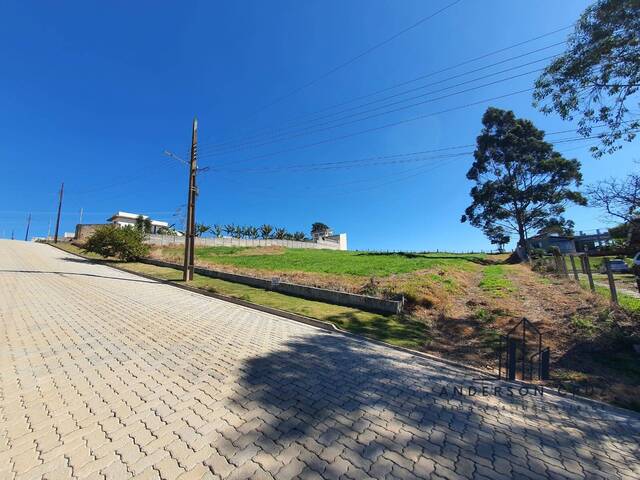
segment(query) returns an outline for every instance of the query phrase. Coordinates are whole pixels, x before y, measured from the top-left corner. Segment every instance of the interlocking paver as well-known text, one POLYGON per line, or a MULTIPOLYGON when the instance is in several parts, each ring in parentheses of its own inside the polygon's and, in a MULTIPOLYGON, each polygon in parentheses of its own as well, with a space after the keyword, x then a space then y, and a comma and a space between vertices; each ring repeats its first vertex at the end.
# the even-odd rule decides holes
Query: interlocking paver
POLYGON ((86 261, 45 245, 0 240, 0 477, 9 479, 46 478, 133 478, 163 480, 195 478, 559 478, 640 478, 639 416, 606 407, 597 410, 571 397, 517 398, 442 396, 441 390, 476 382, 470 372, 382 347, 178 289, 86 261))

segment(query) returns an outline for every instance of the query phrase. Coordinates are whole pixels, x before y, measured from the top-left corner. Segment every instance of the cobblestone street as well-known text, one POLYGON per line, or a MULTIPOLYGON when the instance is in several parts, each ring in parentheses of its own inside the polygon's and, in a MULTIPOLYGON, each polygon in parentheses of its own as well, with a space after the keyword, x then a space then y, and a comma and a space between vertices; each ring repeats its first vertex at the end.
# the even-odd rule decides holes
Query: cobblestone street
MULTIPOLYGON (((454 387, 483 386, 471 372, 186 291, 86 261, 46 245, 0 239, 0 479, 76 478, 80 479, 319 478, 433 478, 437 479, 640 478, 640 416, 552 395, 453 395, 454 387)), ((489 390, 499 384, 485 383, 489 390)))

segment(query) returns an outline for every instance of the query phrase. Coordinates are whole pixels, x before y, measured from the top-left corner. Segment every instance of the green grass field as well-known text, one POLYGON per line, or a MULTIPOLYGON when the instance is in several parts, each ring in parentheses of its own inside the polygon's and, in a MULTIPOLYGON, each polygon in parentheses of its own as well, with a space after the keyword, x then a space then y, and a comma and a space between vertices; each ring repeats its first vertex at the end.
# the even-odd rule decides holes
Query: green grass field
POLYGON ((514 285, 507 277, 505 273, 505 267, 501 265, 491 265, 484 268, 483 273, 483 277, 479 285, 484 291, 488 292, 497 297, 503 297, 514 291, 514 285))
POLYGON ((437 267, 453 266, 463 269, 473 269, 475 265, 486 262, 486 254, 416 253, 389 253, 303 249, 280 249, 266 255, 256 248, 230 247, 202 247, 196 249, 197 260, 214 264, 230 265, 242 268, 277 271, 296 271, 312 273, 340 274, 370 277, 372 276, 381 277, 437 267))

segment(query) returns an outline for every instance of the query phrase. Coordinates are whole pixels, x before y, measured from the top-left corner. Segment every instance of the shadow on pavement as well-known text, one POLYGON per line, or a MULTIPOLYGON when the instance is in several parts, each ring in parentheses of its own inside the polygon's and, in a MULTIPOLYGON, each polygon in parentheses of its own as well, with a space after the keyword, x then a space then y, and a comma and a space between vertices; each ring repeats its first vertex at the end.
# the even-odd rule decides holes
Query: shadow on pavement
MULTIPOLYGON (((232 399, 238 409, 252 403, 269 412, 268 419, 255 428, 255 445, 276 458, 286 457, 297 446, 305 446, 297 458, 305 461, 297 475, 314 471, 326 477, 340 476, 348 462, 352 477, 357 478, 354 472, 380 478, 392 471, 394 476, 408 476, 410 470, 421 479, 436 474, 448 479, 457 475, 466 478, 523 478, 527 475, 580 478, 572 469, 592 478, 607 478, 618 468, 621 476, 628 475, 631 468, 639 468, 638 426, 601 412, 570 411, 577 402, 561 400, 546 393, 542 396, 510 396, 454 395, 454 387, 482 387, 485 382, 472 378, 472 372, 462 372, 446 365, 377 348, 341 335, 314 334, 298 337, 272 353, 246 361, 242 366, 241 394, 232 399), (541 411, 532 408, 554 405, 561 410, 541 411)), ((488 381, 489 388, 508 384, 488 381)))

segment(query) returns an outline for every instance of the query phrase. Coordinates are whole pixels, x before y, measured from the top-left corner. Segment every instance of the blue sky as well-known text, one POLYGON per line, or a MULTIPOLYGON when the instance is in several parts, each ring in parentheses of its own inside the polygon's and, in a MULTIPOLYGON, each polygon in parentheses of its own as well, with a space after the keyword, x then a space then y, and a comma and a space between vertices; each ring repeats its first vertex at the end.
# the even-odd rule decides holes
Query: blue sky
MULTIPOLYGON (((27 213, 33 212, 32 235, 45 235, 55 213, 59 185, 66 182, 61 230, 72 232, 83 208, 83 223, 100 223, 117 210, 147 213, 155 218, 176 222, 175 212, 186 204, 186 167, 162 154, 164 148, 187 155, 192 117, 198 115, 202 165, 212 169, 201 175, 197 220, 207 223, 272 224, 306 232, 315 220, 349 233, 350 248, 390 250, 477 250, 490 248, 480 231, 458 221, 469 201, 470 184, 464 176, 472 161, 471 155, 415 161, 318 170, 282 168, 293 165, 340 162, 473 144, 481 126, 480 117, 488 105, 512 109, 518 116, 530 118, 546 132, 572 129, 576 125, 535 111, 528 91, 492 101, 483 100, 530 88, 543 61, 500 74, 496 73, 561 52, 561 46, 528 53, 565 40, 569 29, 363 100, 326 111, 330 107, 571 25, 590 2, 574 0, 526 2, 465 0, 327 76, 323 75, 452 1, 349 0, 261 1, 213 2, 3 2, 0 8, 0 108, 0 236, 23 238, 27 213), (440 80, 436 85, 364 108, 368 110, 412 95, 448 89, 399 106, 432 98, 428 103, 363 120, 346 109, 440 80), (432 99, 521 73, 517 78, 436 100, 432 99), (469 75, 470 71, 504 60, 502 64, 469 75), (293 94, 289 93, 319 77, 317 82, 293 94), (492 77, 452 87, 491 73, 492 77), (228 152, 215 145, 231 141, 226 147, 228 152)), ((638 157, 638 142, 605 159, 591 159, 584 141, 558 144, 556 149, 582 161, 585 184, 631 172, 638 157)), ((588 230, 608 225, 599 211, 576 206, 567 212, 579 229, 588 230)), ((569 133, 552 136, 548 140, 575 137, 569 133)))

